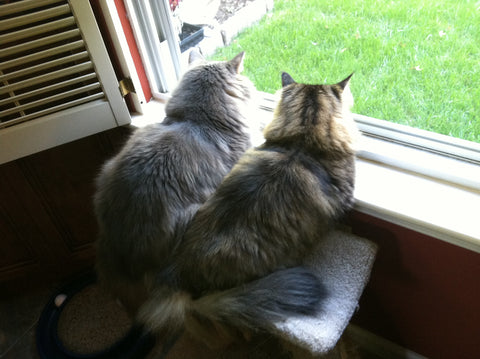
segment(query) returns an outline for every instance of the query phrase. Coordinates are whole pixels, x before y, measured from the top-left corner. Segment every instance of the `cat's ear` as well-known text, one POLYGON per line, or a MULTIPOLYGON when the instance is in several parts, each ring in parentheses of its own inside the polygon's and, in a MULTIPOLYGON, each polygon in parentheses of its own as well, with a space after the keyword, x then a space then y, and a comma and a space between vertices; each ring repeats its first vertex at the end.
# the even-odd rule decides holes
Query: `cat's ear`
POLYGON ((345 89, 354 73, 351 74, 346 78, 338 83, 337 85, 341 87, 343 91, 343 89, 345 89))
POLYGON ((285 87, 291 84, 296 83, 296 82, 288 73, 284 72, 283 72, 281 76, 282 83, 282 87, 285 87))
POLYGON ((205 61, 205 59, 201 53, 199 48, 194 48, 190 51, 189 58, 189 62, 188 60, 189 65, 190 65, 195 62, 201 61, 205 61))
POLYGON ((229 64, 233 70, 234 71, 239 74, 240 73, 243 71, 243 65, 245 54, 245 52, 242 52, 237 55, 231 60, 230 59, 229 64))

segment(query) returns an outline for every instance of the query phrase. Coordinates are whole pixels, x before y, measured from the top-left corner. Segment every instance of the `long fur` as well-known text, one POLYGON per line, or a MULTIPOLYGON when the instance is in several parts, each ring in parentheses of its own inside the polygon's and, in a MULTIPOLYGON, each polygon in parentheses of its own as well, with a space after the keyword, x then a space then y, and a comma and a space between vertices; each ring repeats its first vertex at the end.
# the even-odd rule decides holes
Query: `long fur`
POLYGON ((161 270, 180 241, 189 222, 200 206, 216 188, 238 159, 251 145, 246 121, 252 104, 253 84, 239 73, 242 67, 244 54, 242 52, 230 61, 209 63, 201 59, 193 61, 191 69, 185 73, 166 106, 166 117, 163 122, 150 125, 136 131, 117 155, 105 164, 96 182, 97 189, 94 200, 96 215, 100 230, 97 246, 97 271, 100 279, 123 303, 132 314, 147 295, 155 273, 161 270))
POLYGON ((240 333, 252 331, 267 331, 272 329, 274 321, 281 321, 293 315, 312 315, 319 309, 319 304, 326 293, 319 279, 308 268, 296 267, 276 271, 269 275, 243 285, 222 291, 214 291, 195 299, 187 292, 163 285, 156 290, 154 294, 141 309, 139 319, 148 328, 156 333, 167 334, 174 336, 186 329, 197 338, 209 345, 214 346, 221 341, 218 337, 231 339, 240 333))
POLYGON ((157 288, 157 294, 142 308, 139 319, 155 331, 170 330, 175 332, 185 328, 207 343, 212 342, 211 333, 231 332, 231 327, 243 330, 268 330, 271 323, 294 315, 315 313, 321 306, 325 293, 320 279, 301 265, 303 259, 353 204, 355 164, 355 139, 357 131, 349 111, 353 101, 348 85, 349 77, 335 85, 308 85, 296 83, 287 73, 282 76, 283 91, 272 122, 264 130, 266 142, 260 147, 246 151, 215 192, 196 213, 185 234, 182 245, 173 257, 169 268, 159 276, 161 285, 157 288))

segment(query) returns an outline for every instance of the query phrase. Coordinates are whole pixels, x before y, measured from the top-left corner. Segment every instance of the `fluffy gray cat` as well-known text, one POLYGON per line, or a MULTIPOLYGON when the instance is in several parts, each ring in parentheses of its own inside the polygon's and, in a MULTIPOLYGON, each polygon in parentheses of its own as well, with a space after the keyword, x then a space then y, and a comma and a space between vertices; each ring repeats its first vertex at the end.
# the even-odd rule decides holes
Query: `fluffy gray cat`
POLYGON ((321 281, 310 270, 301 267, 302 261, 342 215, 352 207, 354 200, 355 155, 354 142, 358 132, 350 113, 353 100, 348 84, 350 77, 334 85, 310 85, 297 83, 285 72, 282 77, 283 92, 272 121, 264 130, 266 142, 243 155, 215 192, 197 212, 187 230, 182 244, 163 276, 161 283, 155 294, 140 311, 140 319, 156 332, 167 330, 174 332, 186 329, 198 338, 209 344, 214 344, 218 337, 235 334, 238 328, 241 332, 271 329, 272 322, 300 314, 311 314, 317 311, 325 295, 321 281))
POLYGON ((161 122, 137 130, 117 155, 105 164, 96 182, 97 189, 94 200, 95 211, 99 227, 99 235, 97 243, 97 272, 100 280, 114 295, 118 297, 132 315, 147 296, 154 274, 162 269, 183 236, 185 229, 200 206, 216 188, 238 159, 251 145, 246 120, 252 108, 253 84, 240 73, 243 67, 243 52, 227 62, 206 62, 197 52, 192 52, 190 59, 192 66, 184 75, 166 105, 166 118, 161 122))

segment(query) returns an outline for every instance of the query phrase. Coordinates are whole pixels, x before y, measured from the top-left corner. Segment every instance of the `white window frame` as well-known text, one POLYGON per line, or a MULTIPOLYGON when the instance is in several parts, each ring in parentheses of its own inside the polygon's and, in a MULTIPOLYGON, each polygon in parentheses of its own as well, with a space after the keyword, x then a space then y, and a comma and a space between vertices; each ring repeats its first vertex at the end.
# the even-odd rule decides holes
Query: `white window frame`
POLYGON ((140 52, 152 92, 152 96, 157 99, 164 100, 165 94, 170 92, 175 86, 182 72, 181 57, 181 53, 179 45, 179 38, 174 29, 172 17, 170 11, 168 0, 124 0, 128 14, 140 52))
POLYGON ((476 191, 480 190, 480 144, 440 134, 365 116, 355 114, 354 117, 360 129, 369 140, 364 141, 358 157, 365 159, 437 179, 456 185, 462 186, 476 191))

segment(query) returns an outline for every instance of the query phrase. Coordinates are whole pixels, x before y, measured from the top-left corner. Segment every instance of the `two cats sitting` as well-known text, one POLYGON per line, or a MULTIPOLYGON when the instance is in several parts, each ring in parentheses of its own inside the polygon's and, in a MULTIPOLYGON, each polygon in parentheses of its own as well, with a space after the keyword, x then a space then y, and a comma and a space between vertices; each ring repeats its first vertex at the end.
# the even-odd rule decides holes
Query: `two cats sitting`
POLYGON ((98 178, 94 204, 100 231, 97 243, 97 270, 100 282, 119 298, 131 315, 155 333, 176 335, 184 330, 208 344, 214 345, 218 336, 231 337, 249 332, 268 331, 272 322, 302 314, 313 314, 320 309, 326 293, 320 277, 301 265, 302 260, 353 204, 356 128, 350 113, 353 100, 348 84, 351 76, 334 85, 313 85, 296 83, 290 75, 283 72, 281 96, 272 120, 264 131, 265 142, 257 148, 251 148, 249 129, 256 93, 253 85, 242 73, 244 53, 226 62, 208 62, 192 51, 190 69, 184 75, 166 106, 166 116, 163 121, 137 130, 117 155, 105 164, 98 178))

